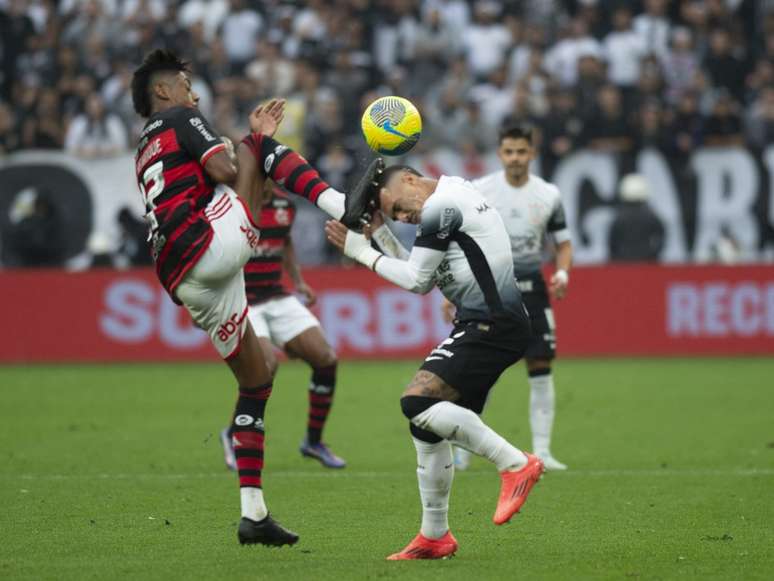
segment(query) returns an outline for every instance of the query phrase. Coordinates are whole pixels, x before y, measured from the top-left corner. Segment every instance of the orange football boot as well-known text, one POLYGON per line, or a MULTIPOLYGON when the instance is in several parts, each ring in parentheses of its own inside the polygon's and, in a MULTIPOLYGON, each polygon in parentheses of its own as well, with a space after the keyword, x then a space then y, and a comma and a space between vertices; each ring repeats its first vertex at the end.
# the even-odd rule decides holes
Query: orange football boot
POLYGON ((525 452, 527 459, 527 464, 518 471, 500 471, 501 483, 501 488, 497 506, 493 519, 495 525, 501 525, 508 522, 514 514, 518 512, 526 500, 531 489, 537 483, 544 471, 544 463, 536 456, 525 452))
POLYGON ((450 557, 455 553, 458 548, 458 543, 449 530, 441 539, 429 539, 425 537, 420 533, 401 551, 387 557, 387 560, 404 560, 427 559, 442 559, 450 557))

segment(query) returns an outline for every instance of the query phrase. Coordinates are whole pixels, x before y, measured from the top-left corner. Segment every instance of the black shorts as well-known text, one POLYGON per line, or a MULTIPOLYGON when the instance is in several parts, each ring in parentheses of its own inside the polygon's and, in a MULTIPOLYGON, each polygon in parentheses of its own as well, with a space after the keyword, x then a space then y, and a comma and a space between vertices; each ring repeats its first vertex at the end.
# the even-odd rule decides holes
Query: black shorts
POLYGON ((529 313, 533 333, 525 354, 526 359, 544 359, 551 360, 555 358, 556 352, 556 339, 554 318, 549 299, 547 287, 540 273, 517 275, 518 283, 522 296, 523 301, 529 313))
POLYGON ((502 372, 523 357, 531 335, 527 313, 522 317, 495 322, 483 322, 471 321, 457 323, 448 338, 431 351, 420 368, 435 374, 460 393, 462 397, 456 403, 479 414, 483 411, 490 388, 495 384, 502 372))

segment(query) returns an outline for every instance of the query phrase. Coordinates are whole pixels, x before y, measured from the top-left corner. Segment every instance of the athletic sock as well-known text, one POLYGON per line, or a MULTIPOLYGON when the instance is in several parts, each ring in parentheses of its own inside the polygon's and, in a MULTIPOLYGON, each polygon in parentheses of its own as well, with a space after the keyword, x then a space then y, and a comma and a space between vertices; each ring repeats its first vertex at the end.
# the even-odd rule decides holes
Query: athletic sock
POLYGON ((344 212, 344 194, 332 189, 326 182, 322 180, 318 172, 300 155, 290 148, 263 134, 251 133, 242 140, 250 149, 264 173, 278 184, 293 193, 303 197, 316 204, 336 219, 340 219, 344 212))
POLYGON ((258 522, 269 514, 263 498, 261 476, 264 463, 264 415, 267 402, 272 390, 272 384, 268 383, 255 388, 239 388, 239 395, 230 432, 236 460, 239 479, 242 516, 258 522))
POLYGON ((423 429, 431 431, 445 439, 493 462, 499 471, 510 470, 518 470, 526 464, 527 459, 523 452, 513 446, 484 423, 479 416, 472 411, 447 401, 442 401, 431 406, 411 419, 411 422, 423 429))
POLYGON ((449 531, 448 518, 449 497, 454 473, 452 453, 450 443, 445 440, 434 443, 425 442, 414 437, 413 441, 417 452, 417 475, 423 513, 420 533, 428 539, 440 539, 449 531))
POLYGON ((320 442, 323 429, 332 405, 335 390, 336 370, 337 366, 336 364, 323 368, 314 368, 309 389, 309 408, 307 432, 307 443, 316 444, 320 442))
POLYGON ((529 372, 530 396, 530 422, 532 434, 534 452, 538 454, 549 453, 551 440, 551 436, 555 410, 555 391, 551 371, 547 369, 529 372))

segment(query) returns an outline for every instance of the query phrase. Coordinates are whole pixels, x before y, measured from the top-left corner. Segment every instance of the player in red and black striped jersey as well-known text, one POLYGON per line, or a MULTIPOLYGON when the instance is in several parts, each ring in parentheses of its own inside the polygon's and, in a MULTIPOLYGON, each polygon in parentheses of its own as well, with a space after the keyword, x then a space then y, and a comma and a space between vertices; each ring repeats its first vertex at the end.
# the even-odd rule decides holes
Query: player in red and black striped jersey
POLYGON ((258 107, 248 116, 251 132, 236 149, 237 164, 227 155, 222 140, 196 109, 198 97, 193 93, 186 63, 167 50, 152 51, 132 76, 132 95, 135 112, 148 119, 136 156, 137 176, 147 209, 154 257, 160 281, 176 301, 184 305, 198 326, 205 330, 239 382, 239 396, 232 424, 233 441, 239 475, 242 511, 238 534, 241 543, 294 544, 299 538, 269 517, 262 494, 263 443, 264 439, 263 416, 273 382, 262 349, 248 319, 243 268, 259 241, 258 229, 250 209, 261 202, 253 193, 263 191, 263 180, 270 178, 291 192, 307 198, 327 213, 351 227, 359 227, 368 202, 368 188, 373 172, 368 172, 348 197, 327 185, 303 157, 271 138, 282 118, 284 102, 273 101, 265 107, 258 107))
MULTIPOLYGON (((296 212, 295 205, 286 193, 268 179, 259 221, 261 236, 255 255, 245 266, 245 279, 249 310, 248 317, 263 349, 269 370, 274 374, 278 365, 273 346, 283 350, 290 356, 300 358, 311 366, 312 374, 309 389, 309 407, 306 436, 299 447, 302 455, 316 459, 328 468, 345 468, 345 461, 332 452, 322 440, 322 433, 333 402, 337 365, 336 354, 325 338, 318 320, 282 283, 283 271, 287 272, 298 294, 302 295, 310 307, 316 300, 314 291, 303 280, 296 258, 290 234, 296 212)), ((229 429, 220 432, 226 464, 231 470, 236 467, 229 429)))
MULTIPOLYGON (((162 284, 177 302, 184 305, 198 326, 207 331, 214 345, 231 369, 239 384, 239 395, 232 422, 233 440, 238 466, 242 515, 238 531, 239 542, 273 545, 294 544, 299 538, 271 518, 263 498, 262 481, 265 407, 272 388, 272 379, 259 343, 246 317, 247 305, 242 268, 252 254, 259 236, 249 205, 255 202, 252 194, 264 181, 257 160, 247 145, 241 145, 237 153, 239 169, 227 152, 225 144, 196 108, 198 97, 192 92, 186 64, 169 51, 157 50, 149 54, 132 78, 132 93, 135 111, 148 120, 142 134, 136 157, 137 177, 146 206, 156 270, 162 284)), ((265 107, 256 108, 249 118, 252 131, 272 135, 282 118, 283 103, 274 101, 265 107)))

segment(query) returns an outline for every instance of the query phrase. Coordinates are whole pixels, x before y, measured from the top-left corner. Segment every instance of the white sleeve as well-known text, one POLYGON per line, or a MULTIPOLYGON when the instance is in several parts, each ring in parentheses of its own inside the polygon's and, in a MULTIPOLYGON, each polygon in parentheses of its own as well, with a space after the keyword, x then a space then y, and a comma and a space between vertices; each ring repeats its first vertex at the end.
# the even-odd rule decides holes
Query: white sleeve
POLYGON ((397 258, 401 260, 408 260, 409 256, 409 252, 403 246, 386 223, 373 231, 373 238, 384 254, 388 257, 397 258))
POLYGON ((385 256, 380 257, 374 265, 374 271, 382 277, 396 285, 415 293, 426 294, 435 286, 434 274, 443 259, 445 252, 424 247, 414 246, 408 260, 402 260, 385 256))

